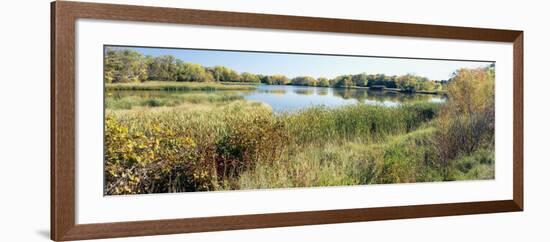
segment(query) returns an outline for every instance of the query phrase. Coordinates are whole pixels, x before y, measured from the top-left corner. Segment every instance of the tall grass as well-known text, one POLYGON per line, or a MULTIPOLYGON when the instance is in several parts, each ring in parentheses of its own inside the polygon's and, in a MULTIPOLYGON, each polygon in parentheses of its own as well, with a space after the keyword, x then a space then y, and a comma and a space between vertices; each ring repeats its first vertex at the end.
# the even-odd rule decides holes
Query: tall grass
POLYGON ((147 193, 219 190, 266 186, 265 180, 274 185, 288 182, 287 187, 344 184, 363 184, 375 181, 356 174, 361 174, 357 168, 360 164, 343 158, 346 154, 337 153, 347 151, 340 145, 361 144, 368 145, 383 141, 390 137, 411 131, 433 118, 437 114, 438 104, 405 105, 398 107, 367 106, 362 104, 338 108, 316 107, 292 114, 275 115, 267 105, 242 101, 235 101, 226 105, 217 106, 207 111, 180 111, 173 109, 156 112, 138 110, 129 112, 108 111, 106 121, 105 153, 107 186, 105 194, 147 193), (346 166, 346 169, 334 169, 339 165, 346 166), (275 182, 264 177, 277 177, 275 182), (336 154, 327 154, 331 149, 336 154), (262 169, 270 174, 262 173, 262 169))
POLYGON ((253 169, 242 174, 239 180, 239 189, 254 189, 329 186, 342 186, 364 184, 384 184, 443 181, 448 180, 471 180, 494 179, 494 149, 480 149, 469 155, 463 155, 453 160, 444 163, 439 158, 437 146, 434 138, 437 133, 436 127, 430 127, 423 127, 404 135, 403 134, 390 136, 383 142, 347 141, 327 142, 321 146, 308 144, 301 147, 285 160, 272 164, 259 164, 253 169), (445 165, 451 163, 451 168, 445 165))
POLYGON ((172 107, 187 103, 191 104, 210 103, 222 103, 245 99, 240 95, 229 93, 182 93, 166 95, 145 95, 145 96, 134 94, 117 96, 110 91, 105 99, 105 109, 131 109, 135 107, 172 107))
MULTIPOLYGON (((424 102, 404 104, 393 107, 359 104, 333 108, 317 106, 290 113, 274 114, 269 106, 259 103, 245 101, 236 95, 214 93, 159 96, 120 95, 106 97, 105 142, 105 194, 123 194, 295 187, 443 181, 452 180, 493 179, 495 165, 494 148, 494 69, 460 69, 448 84, 448 101, 442 104, 424 102)), ((170 90, 174 88, 208 90, 225 85, 217 83, 186 83, 176 87, 169 83, 151 83, 148 90, 170 90)), ((140 88, 144 85, 121 84, 110 88, 140 88)))
POLYGON ((295 113, 289 113, 283 116, 287 124, 288 129, 296 143, 310 143, 312 142, 323 143, 329 140, 354 140, 358 139, 365 140, 379 140, 389 135, 409 132, 428 120, 433 119, 437 114, 440 105, 433 103, 419 103, 415 104, 406 104, 395 107, 387 107, 376 105, 368 105, 364 104, 350 105, 332 109, 321 106, 304 109, 295 113))
POLYGON ((428 144, 435 129, 431 127, 417 130, 405 135, 389 136, 385 142, 373 142, 340 140, 336 142, 326 142, 323 146, 313 145, 307 145, 298 151, 285 162, 281 162, 274 165, 260 165, 255 169, 243 174, 240 180, 240 187, 249 189, 287 187, 301 187, 346 185, 395 183, 443 180, 438 174, 437 168, 431 164, 430 148, 428 144))

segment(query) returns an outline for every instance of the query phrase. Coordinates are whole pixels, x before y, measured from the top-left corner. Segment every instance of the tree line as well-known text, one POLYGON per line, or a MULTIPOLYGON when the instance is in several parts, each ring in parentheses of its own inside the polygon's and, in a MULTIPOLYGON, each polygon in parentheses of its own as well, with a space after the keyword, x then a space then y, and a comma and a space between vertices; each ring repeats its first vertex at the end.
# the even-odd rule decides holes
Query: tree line
POLYGON ((104 82, 109 83, 126 83, 152 81, 204 82, 233 82, 262 83, 270 85, 292 85, 348 88, 349 87, 374 87, 397 88, 412 92, 419 90, 433 91, 442 89, 442 82, 430 80, 426 77, 410 74, 398 76, 394 75, 360 73, 352 75, 341 75, 331 79, 323 77, 300 76, 289 78, 284 75, 264 75, 245 72, 240 73, 232 69, 223 66, 205 67, 199 64, 186 62, 171 55, 166 55, 154 57, 145 55, 130 49, 122 49, 106 48, 104 68, 104 82))

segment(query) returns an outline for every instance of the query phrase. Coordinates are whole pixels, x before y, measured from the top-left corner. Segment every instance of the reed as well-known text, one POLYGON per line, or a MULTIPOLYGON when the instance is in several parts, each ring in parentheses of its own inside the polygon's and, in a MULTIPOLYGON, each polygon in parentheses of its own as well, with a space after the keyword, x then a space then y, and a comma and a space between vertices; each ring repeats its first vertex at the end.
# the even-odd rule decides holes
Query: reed
MULTIPOLYGON (((124 112, 108 109, 106 113, 106 160, 107 194, 149 193, 195 191, 226 190, 254 188, 292 187, 430 181, 443 180, 432 142, 435 131, 433 119, 437 116, 440 104, 414 104, 395 107, 372 106, 360 104, 336 108, 313 107, 295 113, 275 114, 264 104, 237 100, 211 106, 207 109, 190 111, 176 108, 159 109, 155 112, 139 109, 124 112)), ((454 177, 467 177, 463 171, 454 177)))

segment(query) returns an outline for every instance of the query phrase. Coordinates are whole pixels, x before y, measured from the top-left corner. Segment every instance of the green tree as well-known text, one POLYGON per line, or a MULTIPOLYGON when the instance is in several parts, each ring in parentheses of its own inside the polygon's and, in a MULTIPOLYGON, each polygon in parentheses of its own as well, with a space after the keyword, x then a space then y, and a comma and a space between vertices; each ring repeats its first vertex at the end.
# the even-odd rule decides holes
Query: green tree
POLYGON ((214 78, 213 78, 211 73, 206 70, 205 68, 198 64, 191 63, 187 63, 182 61, 178 61, 177 76, 176 81, 184 82, 182 81, 191 82, 209 82, 214 81, 214 78))
POLYGON ((260 74, 257 75, 261 83, 267 84, 269 85, 271 84, 269 78, 269 76, 260 74))
POLYGON ((239 74, 235 71, 229 68, 222 66, 214 66, 213 68, 209 69, 210 72, 213 77, 214 80, 220 82, 236 82, 240 81, 240 77, 239 74))
POLYGON ((268 82, 273 85, 286 85, 290 83, 290 80, 284 75, 276 74, 278 75, 272 75, 268 77, 268 82))
POLYGON ((150 59, 148 66, 149 80, 166 81, 175 81, 178 69, 179 68, 176 63, 176 57, 169 55, 162 56, 156 57, 150 59))
POLYGON ((364 87, 368 86, 368 75, 364 73, 360 73, 362 74, 357 74, 352 76, 352 81, 354 86, 364 87))
POLYGON ((119 49, 107 48, 106 53, 104 69, 105 72, 104 77, 106 83, 129 82, 141 82, 146 80, 148 73, 146 61, 145 57, 138 52, 132 50, 126 49, 119 49))
POLYGON ((291 82, 292 85, 309 86, 316 86, 317 84, 317 79, 314 78, 310 76, 300 76, 292 79, 291 82))
POLYGON ((244 73, 241 73, 240 80, 243 82, 258 83, 260 82, 260 78, 257 75, 246 72, 242 72, 244 73))
POLYGON ((335 78, 333 82, 335 87, 346 88, 353 86, 352 76, 350 75, 343 75, 335 78))
POLYGON ((414 92, 416 91, 418 77, 412 74, 405 74, 407 75, 399 76, 397 79, 397 86, 405 91, 414 92))
POLYGON ((421 81, 417 83, 417 90, 432 91, 435 89, 435 83, 433 81, 427 80, 421 80, 421 81))
POLYGON ((318 83, 317 85, 323 87, 328 87, 330 86, 330 82, 329 79, 322 77, 321 77, 317 79, 318 83))

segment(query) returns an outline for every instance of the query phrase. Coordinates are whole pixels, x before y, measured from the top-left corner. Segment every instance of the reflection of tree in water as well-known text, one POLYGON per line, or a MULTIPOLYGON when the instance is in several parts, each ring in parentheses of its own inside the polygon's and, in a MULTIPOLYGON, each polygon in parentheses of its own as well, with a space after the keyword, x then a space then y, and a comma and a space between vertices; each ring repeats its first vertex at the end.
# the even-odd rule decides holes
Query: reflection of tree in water
POLYGON ((350 99, 356 100, 360 102, 370 101, 383 102, 393 102, 398 103, 431 101, 433 98, 445 100, 445 97, 439 95, 419 94, 411 94, 386 91, 377 91, 365 89, 342 88, 302 87, 286 90, 288 89, 273 89, 263 90, 259 89, 253 90, 227 91, 153 91, 112 91, 106 92, 106 97, 116 99, 120 99, 126 97, 151 98, 161 98, 172 97, 175 95, 183 97, 187 95, 210 93, 216 93, 230 95, 247 95, 256 93, 283 96, 289 92, 299 95, 311 95, 328 96, 332 91, 332 95, 336 97, 340 97, 347 100, 350 99))
POLYGON ((328 95, 329 89, 330 88, 316 88, 316 94, 320 96, 324 96, 328 95))
POLYGON ((287 91, 284 89, 270 89, 266 90, 262 90, 250 91, 252 92, 265 93, 278 95, 282 95, 286 94, 287 91))
POLYGON ((345 99, 355 99, 359 101, 363 101, 367 99, 368 97, 367 91, 364 89, 356 89, 340 88, 336 88, 334 89, 333 90, 333 95, 336 96, 341 97, 345 99))
POLYGON ((382 102, 396 102, 400 103, 422 101, 430 101, 430 99, 437 96, 421 94, 410 94, 394 92, 382 91, 374 91, 363 89, 337 89, 333 89, 334 95, 341 97, 345 99, 353 99, 363 102, 367 100, 382 102))
POLYGON ((294 93, 300 95, 311 95, 315 93, 314 89, 312 88, 297 88, 293 90, 294 93))

